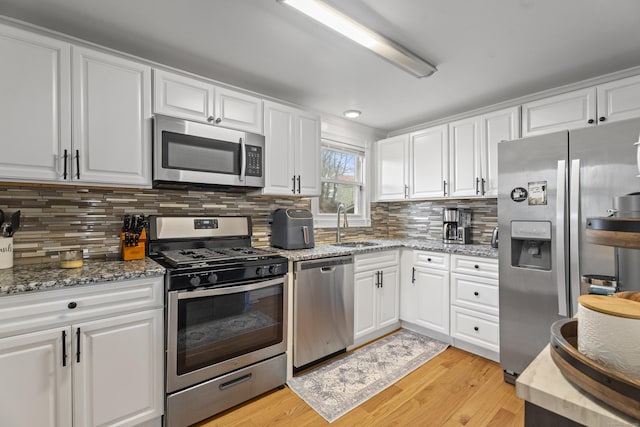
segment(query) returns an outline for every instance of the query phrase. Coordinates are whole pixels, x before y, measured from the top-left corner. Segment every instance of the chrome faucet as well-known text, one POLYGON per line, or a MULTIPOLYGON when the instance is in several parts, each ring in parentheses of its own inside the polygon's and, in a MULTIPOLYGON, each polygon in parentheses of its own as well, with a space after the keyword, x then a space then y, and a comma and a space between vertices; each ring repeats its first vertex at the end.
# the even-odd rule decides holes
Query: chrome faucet
POLYGON ((341 210, 343 212, 344 222, 344 228, 348 228, 348 220, 347 211, 345 206, 342 202, 338 205, 337 212, 337 225, 336 238, 336 242, 339 243, 341 242, 341 233, 340 214, 341 210))

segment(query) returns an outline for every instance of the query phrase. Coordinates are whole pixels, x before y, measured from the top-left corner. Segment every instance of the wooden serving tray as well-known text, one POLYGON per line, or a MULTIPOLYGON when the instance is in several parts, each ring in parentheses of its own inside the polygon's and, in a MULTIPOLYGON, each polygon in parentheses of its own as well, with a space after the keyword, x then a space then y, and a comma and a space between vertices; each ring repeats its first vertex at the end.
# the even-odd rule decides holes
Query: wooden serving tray
POLYGON ((554 323, 551 328, 551 357, 567 379, 576 386, 595 398, 630 416, 640 420, 640 381, 608 368, 588 358, 577 350, 577 333, 578 319, 562 319, 554 323))

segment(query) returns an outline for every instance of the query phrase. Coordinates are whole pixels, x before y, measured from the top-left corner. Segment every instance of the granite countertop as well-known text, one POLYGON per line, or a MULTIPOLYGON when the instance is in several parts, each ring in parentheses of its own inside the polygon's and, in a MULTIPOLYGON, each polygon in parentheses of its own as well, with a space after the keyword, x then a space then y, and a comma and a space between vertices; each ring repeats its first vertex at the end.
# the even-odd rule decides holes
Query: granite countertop
POLYGON ((161 276, 165 274, 165 268, 150 259, 146 258, 142 260, 122 261, 108 261, 85 259, 83 267, 72 269, 61 269, 57 263, 49 263, 25 265, 18 265, 8 269, 0 269, 0 297, 19 293, 63 288, 81 285, 132 279, 161 276))
POLYGON ((367 239, 368 242, 375 242, 376 246, 369 246, 356 248, 352 247, 339 246, 335 246, 331 244, 320 244, 311 249, 287 250, 283 250, 271 248, 292 261, 299 261, 329 257, 344 255, 377 252, 383 250, 398 248, 408 248, 412 249, 447 253, 492 258, 498 258, 498 250, 488 245, 473 245, 445 244, 438 241, 434 241, 411 239, 390 240, 386 239, 367 239))
POLYGON ((524 399, 533 404, 587 426, 594 427, 640 426, 640 422, 614 409, 582 392, 565 378, 560 370, 551 358, 549 345, 548 344, 534 360, 516 380, 516 392, 517 396, 524 399))

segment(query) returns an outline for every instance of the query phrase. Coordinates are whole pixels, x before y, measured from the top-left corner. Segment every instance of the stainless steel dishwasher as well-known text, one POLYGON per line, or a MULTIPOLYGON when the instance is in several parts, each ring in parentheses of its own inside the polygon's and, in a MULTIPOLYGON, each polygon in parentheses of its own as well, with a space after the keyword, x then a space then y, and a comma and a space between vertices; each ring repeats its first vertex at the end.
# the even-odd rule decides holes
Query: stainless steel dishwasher
POLYGON ((354 324, 354 282, 353 255, 304 261, 295 263, 294 299, 294 317, 293 364, 295 368, 300 368, 313 362, 340 351, 353 344, 354 324))

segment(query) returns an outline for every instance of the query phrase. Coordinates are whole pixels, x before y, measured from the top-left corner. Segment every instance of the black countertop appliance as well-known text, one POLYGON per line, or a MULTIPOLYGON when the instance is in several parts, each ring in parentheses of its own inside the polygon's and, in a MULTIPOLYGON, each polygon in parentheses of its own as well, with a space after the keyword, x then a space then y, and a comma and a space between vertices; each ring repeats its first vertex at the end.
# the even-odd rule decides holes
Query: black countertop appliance
POLYGON ((281 208, 274 211, 273 216, 271 246, 284 249, 300 249, 313 248, 315 244, 314 240, 313 215, 309 210, 303 209, 285 208, 281 208))

